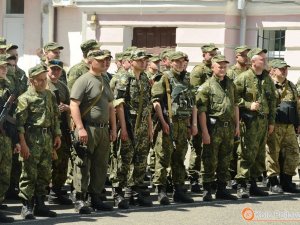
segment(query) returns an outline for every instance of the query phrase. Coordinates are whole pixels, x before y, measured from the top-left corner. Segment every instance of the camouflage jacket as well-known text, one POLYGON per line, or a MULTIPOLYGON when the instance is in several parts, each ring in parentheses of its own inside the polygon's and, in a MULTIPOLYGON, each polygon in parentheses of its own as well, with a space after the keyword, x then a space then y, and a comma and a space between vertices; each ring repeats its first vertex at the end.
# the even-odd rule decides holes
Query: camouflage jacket
POLYGON ((89 66, 83 59, 81 62, 77 64, 70 68, 67 75, 68 82, 67 84, 70 91, 75 81, 82 75, 88 72, 89 70, 89 66))
POLYGON ((207 64, 204 60, 203 62, 193 68, 192 72, 190 74, 190 82, 193 87, 197 88, 205 82, 208 78, 212 76, 211 64, 207 64))
POLYGON ((231 80, 235 80, 241 73, 245 71, 246 70, 241 69, 236 67, 236 65, 231 66, 227 71, 227 74, 226 74, 231 80))

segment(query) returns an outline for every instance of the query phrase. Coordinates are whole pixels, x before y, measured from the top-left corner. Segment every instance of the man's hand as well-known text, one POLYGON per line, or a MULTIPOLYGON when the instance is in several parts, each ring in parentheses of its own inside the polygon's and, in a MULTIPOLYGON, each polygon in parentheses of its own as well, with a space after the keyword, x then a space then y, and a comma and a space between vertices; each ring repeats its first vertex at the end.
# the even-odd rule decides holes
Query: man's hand
POLYGON ((257 102, 252 102, 250 108, 251 111, 258 111, 260 107, 260 103, 256 101, 257 102))
POLYGON ((268 128, 268 133, 269 135, 273 133, 274 129, 274 125, 269 125, 268 128))
POLYGON ((20 143, 21 147, 21 149, 20 153, 23 159, 26 160, 31 156, 29 155, 31 155, 28 147, 26 143, 27 142, 22 142, 24 143, 20 143))
POLYGON ((210 136, 208 132, 202 132, 202 140, 203 144, 210 144, 211 143, 210 136))
POLYGON ((53 146, 55 150, 58 150, 61 146, 61 140, 60 136, 56 136, 54 140, 53 146))
POLYGON ((110 141, 112 142, 116 141, 117 137, 117 132, 114 128, 113 130, 110 130, 110 141))
POLYGON ((21 146, 18 142, 15 146, 14 151, 14 152, 12 153, 17 154, 21 152, 21 146))
POLYGON ((69 105, 61 103, 58 107, 60 112, 70 112, 70 108, 69 105))
POLYGON ((168 124, 165 122, 163 122, 162 125, 162 129, 164 133, 168 135, 170 133, 170 129, 168 124))
POLYGON ((191 135, 194 136, 198 134, 198 127, 193 125, 191 127, 191 135))
POLYGON ((123 141, 127 141, 128 139, 128 134, 127 129, 121 129, 121 140, 123 141))
POLYGON ((88 135, 85 129, 84 128, 80 128, 79 130, 78 128, 78 133, 79 141, 84 144, 87 144, 88 140, 88 135))

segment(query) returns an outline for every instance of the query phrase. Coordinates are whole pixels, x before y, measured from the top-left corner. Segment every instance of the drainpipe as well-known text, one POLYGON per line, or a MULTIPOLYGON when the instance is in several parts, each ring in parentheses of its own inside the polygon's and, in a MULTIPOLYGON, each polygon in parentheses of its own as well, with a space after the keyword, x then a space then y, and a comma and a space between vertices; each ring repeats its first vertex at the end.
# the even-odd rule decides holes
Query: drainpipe
POLYGON ((248 0, 238 0, 238 5, 237 7, 240 13, 240 45, 245 45, 246 39, 246 27, 247 17, 245 7, 246 9, 246 1, 248 0))
POLYGON ((48 30, 49 28, 48 33, 48 42, 52 42, 54 39, 54 8, 52 4, 50 2, 49 5, 49 25, 48 30))

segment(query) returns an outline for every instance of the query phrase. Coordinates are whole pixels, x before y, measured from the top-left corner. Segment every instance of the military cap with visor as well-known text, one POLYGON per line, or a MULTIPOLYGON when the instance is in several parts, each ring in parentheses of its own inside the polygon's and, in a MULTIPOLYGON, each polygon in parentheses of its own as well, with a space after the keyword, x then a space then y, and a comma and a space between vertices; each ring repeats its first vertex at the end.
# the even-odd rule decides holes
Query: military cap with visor
POLYGON ((210 43, 208 44, 206 44, 201 47, 202 52, 204 53, 205 52, 209 52, 214 50, 218 50, 218 48, 214 45, 216 44, 210 43))
POLYGON ((46 44, 45 44, 43 48, 45 52, 46 51, 51 51, 56 49, 60 49, 60 50, 64 49, 64 47, 55 42, 50 42, 46 44))
POLYGON ((212 64, 215 63, 219 63, 224 62, 229 63, 229 60, 228 62, 224 55, 219 55, 221 54, 214 56, 211 60, 212 64))
POLYGON ((52 67, 60 67, 58 68, 63 69, 63 62, 62 61, 57 59, 52 59, 54 60, 50 60, 47 65, 47 66, 51 68, 52 67))
POLYGON ((284 60, 278 59, 272 59, 274 60, 270 61, 269 66, 273 68, 280 68, 278 69, 282 68, 289 67, 291 66, 287 64, 284 60))
POLYGON ((105 52, 101 50, 91 50, 93 51, 89 51, 88 55, 86 56, 90 59, 102 60, 109 57, 109 55, 105 54, 105 52))
POLYGON ((265 49, 258 48, 254 48, 252 49, 247 53, 247 57, 250 59, 252 59, 253 56, 258 55, 263 52, 263 53, 267 53, 267 50, 265 49))
POLYGON ((148 58, 149 57, 145 50, 140 49, 136 49, 136 50, 131 52, 131 54, 130 59, 133 60, 137 60, 145 58, 148 58))
POLYGON ((5 54, 0 54, 0 67, 2 65, 9 64, 8 61, 8 60, 10 56, 11 55, 5 54))
POLYGON ((250 48, 246 45, 242 45, 235 48, 236 55, 237 54, 241 53, 245 51, 249 51, 252 49, 250 48))
POLYGON ((174 60, 180 59, 182 58, 186 58, 187 55, 184 53, 180 51, 173 51, 175 52, 171 52, 168 56, 171 61, 174 60))
POLYGON ((153 62, 157 62, 162 60, 160 58, 159 55, 155 54, 154 54, 149 57, 149 61, 153 62))
POLYGON ((13 44, 9 44, 8 46, 7 44, 6 51, 7 51, 15 49, 18 49, 18 46, 13 44))
POLYGON ((100 46, 99 42, 95 41, 97 40, 91 39, 90 40, 84 41, 80 46, 80 47, 82 51, 82 52, 87 54, 90 50, 96 50, 100 48, 100 46))
POLYGON ((41 73, 48 72, 48 71, 46 66, 42 64, 39 64, 35 66, 31 68, 30 68, 28 73, 30 78, 32 78, 41 74, 41 73))

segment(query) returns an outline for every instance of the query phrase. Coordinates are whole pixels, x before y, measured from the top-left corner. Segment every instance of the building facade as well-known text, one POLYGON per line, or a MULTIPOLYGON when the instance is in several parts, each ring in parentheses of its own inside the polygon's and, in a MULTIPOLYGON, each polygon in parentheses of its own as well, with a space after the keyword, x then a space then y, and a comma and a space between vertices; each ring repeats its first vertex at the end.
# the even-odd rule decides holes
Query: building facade
MULTIPOLYGON (((92 38, 97 39, 101 44, 103 49, 109 49, 113 54, 122 51, 128 46, 133 45, 146 48, 151 52, 159 52, 161 48, 170 47, 187 53, 190 59, 189 70, 202 60, 201 46, 206 43, 215 43, 221 52, 234 64, 234 46, 245 44, 251 47, 260 47, 268 49, 269 58, 284 58, 291 66, 289 73, 289 77, 292 81, 296 81, 300 75, 300 61, 296 59, 300 56, 300 0, 289 1, 269 0, 196 0, 167 0, 161 1, 153 0, 24 0, 2 0, 0 4, 0 35, 6 36, 8 40, 19 45, 24 64, 27 65, 37 49, 47 42, 53 40, 66 47, 62 52, 62 58, 65 63, 70 66, 78 62, 82 58, 79 46, 82 41, 92 38), (17 13, 7 6, 16 1, 24 1, 24 13, 17 13)), ((112 66, 112 72, 116 69, 112 66)))

